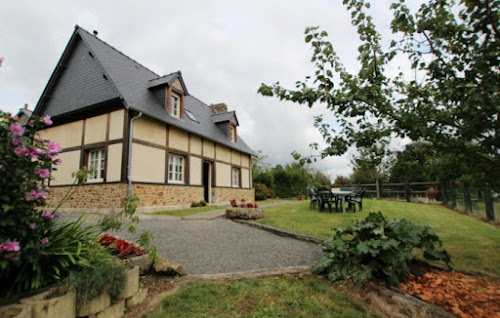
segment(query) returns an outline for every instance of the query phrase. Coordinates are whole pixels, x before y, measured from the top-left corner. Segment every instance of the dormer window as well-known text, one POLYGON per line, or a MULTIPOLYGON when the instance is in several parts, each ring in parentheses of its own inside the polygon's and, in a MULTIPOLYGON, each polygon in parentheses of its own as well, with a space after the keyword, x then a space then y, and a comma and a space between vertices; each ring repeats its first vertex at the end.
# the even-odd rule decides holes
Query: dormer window
POLYGON ((172 91, 171 98, 171 115, 175 117, 180 118, 181 109, 180 96, 173 92, 172 91))

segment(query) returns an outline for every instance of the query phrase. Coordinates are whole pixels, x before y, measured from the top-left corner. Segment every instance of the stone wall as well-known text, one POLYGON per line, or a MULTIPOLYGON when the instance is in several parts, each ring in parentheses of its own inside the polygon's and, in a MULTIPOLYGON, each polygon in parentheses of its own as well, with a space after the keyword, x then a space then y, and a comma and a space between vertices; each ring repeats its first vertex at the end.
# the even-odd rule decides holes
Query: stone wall
MULTIPOLYGON (((112 211, 112 209, 121 209, 124 205, 124 199, 127 193, 127 185, 122 183, 114 183, 112 184, 86 184, 78 187, 75 193, 61 206, 60 210, 70 212, 83 212, 104 213, 112 211)), ((71 187, 67 186, 62 186, 60 187, 52 187, 50 193, 50 198, 48 201, 49 208, 55 208, 71 187)))
MULTIPOLYGON (((152 212, 172 209, 182 207, 189 207, 193 201, 199 201, 203 200, 203 187, 154 184, 132 184, 132 193, 139 198, 137 212, 152 212)), ((124 206, 124 199, 127 194, 127 184, 123 183, 115 183, 111 184, 86 184, 78 187, 75 193, 65 204, 61 206, 60 211, 65 212, 108 213, 114 210, 121 210, 124 206)), ((227 203, 234 198, 238 201, 244 199, 248 202, 252 202, 255 200, 254 189, 222 188, 212 188, 212 203, 217 204, 227 203)), ((67 192, 70 187, 66 186, 52 187, 48 204, 49 208, 55 208, 67 192)))
POLYGON ((239 202, 243 199, 247 202, 255 202, 255 189, 225 188, 213 188, 213 194, 214 203, 227 203, 233 199, 235 199, 239 202))

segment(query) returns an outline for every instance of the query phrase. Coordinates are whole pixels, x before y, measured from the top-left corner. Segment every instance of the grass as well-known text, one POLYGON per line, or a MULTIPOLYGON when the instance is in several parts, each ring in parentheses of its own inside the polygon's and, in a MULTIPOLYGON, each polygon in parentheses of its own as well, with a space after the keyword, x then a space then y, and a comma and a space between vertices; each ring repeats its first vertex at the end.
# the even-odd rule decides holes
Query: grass
POLYGON ((329 283, 318 277, 305 275, 301 276, 280 277, 253 279, 246 279, 235 281, 202 281, 186 283, 175 295, 165 297, 160 306, 151 314, 150 318, 165 317, 354 317, 376 317, 369 309, 353 300, 347 295, 337 292, 329 283))
POLYGON ((354 213, 350 212, 344 213, 319 213, 315 210, 309 210, 309 202, 305 201, 267 208, 265 212, 265 217, 257 222, 291 231, 310 235, 326 239, 332 233, 331 228, 345 227, 351 224, 352 220, 365 218, 369 212, 381 211, 387 218, 403 218, 419 224, 426 224, 433 228, 442 240, 444 247, 449 253, 456 268, 500 276, 500 230, 494 226, 480 221, 472 217, 460 214, 439 205, 411 203, 396 201, 364 199, 363 211, 354 213))
POLYGON ((221 210, 225 209, 230 205, 225 205, 221 206, 209 206, 190 208, 175 210, 171 210, 152 213, 155 215, 166 215, 180 217, 196 214, 213 211, 221 210))

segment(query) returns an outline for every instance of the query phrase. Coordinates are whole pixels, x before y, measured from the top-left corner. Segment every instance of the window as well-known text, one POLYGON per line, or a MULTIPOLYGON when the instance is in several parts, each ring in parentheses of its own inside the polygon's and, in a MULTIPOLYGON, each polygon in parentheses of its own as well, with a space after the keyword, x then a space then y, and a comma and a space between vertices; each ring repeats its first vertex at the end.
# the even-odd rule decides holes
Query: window
POLYGON ((232 142, 236 142, 236 127, 232 125, 230 127, 230 138, 232 142))
POLYGON ((171 98, 171 115, 175 117, 180 118, 180 97, 176 94, 172 93, 171 98))
POLYGON ((192 112, 186 109, 185 108, 184 112, 187 116, 188 118, 197 123, 199 123, 199 122, 195 116, 192 112))
POLYGON ((170 154, 169 156, 168 173, 168 181, 172 183, 183 183, 184 181, 184 157, 177 155, 170 154))
POLYGON ((232 187, 239 187, 239 168, 232 168, 232 187))
POLYGON ((89 151, 88 156, 88 166, 89 170, 88 179, 89 182, 96 182, 103 181, 104 177, 105 163, 105 152, 102 148, 98 150, 93 150, 89 151))

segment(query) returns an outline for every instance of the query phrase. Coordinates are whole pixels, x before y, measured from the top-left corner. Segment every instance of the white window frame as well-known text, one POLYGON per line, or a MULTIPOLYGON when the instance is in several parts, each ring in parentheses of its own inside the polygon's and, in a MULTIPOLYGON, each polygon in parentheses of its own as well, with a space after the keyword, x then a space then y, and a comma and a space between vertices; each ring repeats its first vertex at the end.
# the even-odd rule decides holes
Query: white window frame
POLYGON ((93 149, 88 152, 88 164, 89 172, 87 180, 89 182, 104 182, 104 174, 106 158, 105 157, 105 149, 93 149))
POLYGON ((185 159, 182 155, 169 154, 168 163, 167 179, 169 183, 184 184, 184 171, 185 159))
POLYGON ((181 99, 179 95, 175 93, 172 92, 171 95, 171 112, 172 116, 177 117, 175 118, 180 118, 181 106, 181 99))
POLYGON ((231 183, 232 187, 240 187, 240 181, 239 183, 240 176, 239 178, 240 173, 240 169, 235 167, 233 167, 231 171, 231 183))

